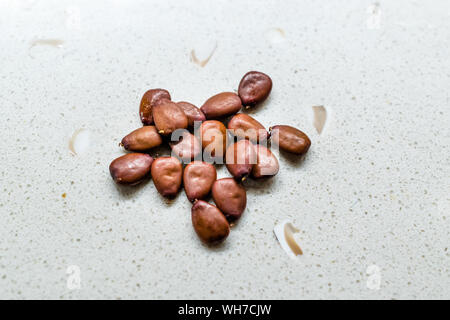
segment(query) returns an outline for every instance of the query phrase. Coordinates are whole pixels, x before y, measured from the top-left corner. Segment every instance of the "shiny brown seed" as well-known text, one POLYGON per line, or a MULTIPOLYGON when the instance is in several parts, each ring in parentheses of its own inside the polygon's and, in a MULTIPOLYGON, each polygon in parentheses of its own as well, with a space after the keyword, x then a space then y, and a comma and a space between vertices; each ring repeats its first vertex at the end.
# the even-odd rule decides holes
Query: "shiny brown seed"
POLYGON ((115 182, 119 184, 136 184, 142 181, 149 172, 153 161, 153 159, 150 155, 141 153, 129 153, 118 158, 111 162, 109 167, 110 173, 115 182))
POLYGON ((263 73, 255 71, 251 71, 246 73, 240 82, 238 90, 238 93, 244 106, 252 106, 265 100, 269 95, 271 91, 272 87, 272 82, 271 78, 267 75, 263 73))
POLYGON ((231 130, 234 135, 244 139, 248 139, 254 142, 258 142, 265 141, 268 137, 268 133, 264 126, 252 117, 246 114, 240 113, 232 117, 228 124, 228 129, 231 130))
POLYGON ((242 107, 242 102, 238 95, 232 92, 223 92, 211 97, 205 102, 201 108, 201 110, 205 115, 207 119, 216 119, 220 118, 237 113, 242 107))
POLYGON ((199 238, 204 242, 208 244, 216 244, 225 240, 229 234, 230 230, 229 224, 225 217, 218 208, 211 204, 202 200, 198 200, 192 207, 191 214, 193 227, 199 238))
POLYGON ((164 89, 152 89, 145 92, 141 100, 139 113, 141 120, 144 125, 149 125, 153 124, 152 107, 157 104, 158 104, 161 99, 166 99, 171 100, 171 97, 168 91, 164 89))
MULTIPOLYGON (((177 142, 170 142, 169 144, 172 150, 172 155, 176 156, 181 159, 185 162, 189 162, 198 156, 202 152, 202 148, 198 139, 194 135, 190 133, 186 130, 183 131, 177 142)), ((178 138, 173 136, 179 132, 175 132, 172 136, 172 140, 178 138)))
POLYGON ((267 148, 261 145, 256 145, 255 149, 257 156, 257 162, 254 166, 252 170, 252 177, 257 178, 271 177, 277 174, 279 170, 279 163, 277 159, 273 153, 267 148))
POLYGON ((191 201, 204 198, 208 195, 211 190, 213 184, 217 177, 216 169, 212 164, 201 161, 194 161, 186 166, 184 170, 183 177, 183 183, 187 198, 191 201))
POLYGON ((163 100, 158 104, 152 107, 152 111, 153 117, 154 122, 159 134, 166 136, 171 135, 175 130, 180 129, 186 129, 188 125, 188 118, 180 107, 175 103, 171 101, 167 100, 163 100))
POLYGON ((226 166, 228 170, 234 178, 240 181, 241 180, 250 174, 254 165, 257 161, 255 149, 253 144, 247 140, 241 140, 229 146, 226 151, 226 166))
POLYGON ((202 142, 202 146, 204 150, 204 155, 208 158, 210 154, 213 157, 219 158, 223 158, 226 148, 227 138, 226 140, 227 134, 226 127, 220 121, 212 120, 207 120, 201 124, 200 129, 200 135, 202 142))
POLYGON ((270 128, 271 136, 271 141, 279 146, 283 150, 295 154, 301 155, 306 153, 310 147, 311 142, 307 135, 301 131, 293 127, 285 125, 278 125, 270 128))
POLYGON ((181 185, 182 179, 182 165, 178 159, 174 157, 161 157, 154 160, 151 167, 151 175, 154 182, 155 186, 160 194, 165 197, 172 197, 176 195, 181 185))
POLYGON ((224 178, 215 181, 212 187, 212 195, 213 199, 217 206, 227 218, 233 221, 234 220, 239 219, 246 207, 247 198, 246 197, 246 190, 232 178, 224 178))
POLYGON ((147 150, 153 148, 162 144, 162 139, 160 135, 159 135, 155 126, 145 126, 133 131, 126 136, 122 139, 121 144, 126 150, 137 151, 142 151, 147 150))
POLYGON ((194 126, 194 122, 197 121, 201 122, 206 120, 206 118, 202 111, 198 108, 192 104, 188 102, 180 101, 182 102, 177 102, 177 104, 183 111, 186 115, 188 119, 188 124, 189 128, 194 126))

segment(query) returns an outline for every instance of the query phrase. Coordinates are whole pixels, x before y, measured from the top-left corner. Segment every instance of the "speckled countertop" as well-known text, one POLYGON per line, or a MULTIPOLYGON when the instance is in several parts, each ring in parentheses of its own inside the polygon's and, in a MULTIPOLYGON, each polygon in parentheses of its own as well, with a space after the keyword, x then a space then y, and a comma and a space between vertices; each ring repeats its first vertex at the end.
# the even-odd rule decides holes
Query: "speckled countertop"
MULTIPOLYGON (((274 298, 278 299, 335 298, 449 298, 450 162, 450 115, 449 94, 450 72, 450 1, 442 0, 428 1, 174 1, 8 1, 0 1, 0 185, 0 298, 213 298, 274 298), (275 85, 268 101, 250 113, 265 125, 286 124, 297 126, 310 135, 313 146, 303 162, 280 155, 281 172, 272 180, 256 184, 248 181, 248 208, 224 245, 212 250, 201 244, 190 225, 190 204, 182 192, 170 204, 158 195, 151 181, 134 188, 117 187, 107 172, 110 161, 123 153, 117 145, 123 135, 140 126, 137 107, 144 91, 155 86, 169 89, 174 100, 186 100, 199 105, 216 92, 236 90, 242 75, 253 68, 270 74, 275 85), (304 255, 292 260, 281 248, 273 233, 274 224, 287 218, 300 230, 299 236, 304 255), (312 106, 323 105, 329 114, 325 129, 320 135, 313 126, 312 106), (76 131, 81 133, 74 155, 69 149, 69 141, 76 131), (212 53, 211 58, 203 67, 194 61, 203 61, 212 53)), ((219 176, 227 176, 226 169, 220 168, 219 176)))

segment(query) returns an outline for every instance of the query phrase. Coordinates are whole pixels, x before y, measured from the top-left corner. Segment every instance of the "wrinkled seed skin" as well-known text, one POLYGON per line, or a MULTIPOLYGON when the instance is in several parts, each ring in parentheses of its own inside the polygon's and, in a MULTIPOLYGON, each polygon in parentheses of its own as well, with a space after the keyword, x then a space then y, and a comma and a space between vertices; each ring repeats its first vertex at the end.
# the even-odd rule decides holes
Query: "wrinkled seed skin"
POLYGON ((225 125, 221 122, 216 120, 207 120, 201 124, 200 129, 200 134, 202 142, 202 146, 206 153, 210 153, 212 157, 223 157, 226 150, 227 137, 227 133, 225 125))
POLYGON ((244 139, 248 139, 254 142, 259 142, 267 140, 268 136, 268 132, 267 131, 262 124, 252 117, 246 114, 240 113, 232 117, 228 124, 228 129, 233 130, 233 134, 239 137, 244 139))
POLYGON ((212 164, 201 161, 194 161, 187 165, 184 170, 183 177, 183 182, 186 195, 188 199, 192 202, 196 200, 204 199, 210 192, 213 184, 217 177, 217 173, 215 168, 212 164))
POLYGON ((212 187, 212 196, 214 201, 216 205, 229 220, 233 221, 239 219, 246 207, 247 198, 246 195, 246 191, 243 186, 239 184, 232 178, 224 178, 215 181, 212 187))
POLYGON ((271 177, 277 174, 279 170, 279 163, 277 159, 273 153, 267 148, 261 145, 256 145, 255 149, 257 156, 257 162, 254 166, 252 170, 252 177, 256 178, 260 178, 271 177))
POLYGON ((150 171, 153 159, 150 155, 141 153, 129 153, 118 158, 112 161, 109 167, 110 173, 115 182, 119 184, 128 184, 132 185, 141 182, 147 175, 150 171))
POLYGON ((217 207, 202 200, 198 200, 192 207, 191 213, 192 223, 195 231, 200 239, 207 244, 217 244, 223 241, 228 237, 230 230, 229 224, 227 220, 217 207))
POLYGON ((139 112, 141 120, 144 125, 149 125, 153 124, 152 107, 158 103, 162 99, 172 100, 170 94, 167 90, 163 89, 151 89, 144 93, 140 103, 140 108, 139 112))
POLYGON ((180 101, 182 102, 177 102, 177 104, 183 111, 187 117, 188 119, 188 125, 189 127, 193 127, 195 121, 199 121, 202 122, 206 120, 206 118, 202 111, 194 105, 188 102, 180 101))
POLYGON ((157 129, 159 134, 166 136, 170 135, 177 129, 186 129, 188 125, 188 118, 180 107, 175 103, 171 101, 167 100, 163 100, 158 104, 152 107, 153 120, 157 129))
POLYGON ((278 125, 270 128, 271 134, 271 141, 279 145, 280 149, 294 154, 301 155, 305 154, 309 149, 311 145, 311 141, 307 135, 301 131, 293 127, 285 125, 278 125))
POLYGON ((205 102, 201 108, 202 113, 203 112, 207 119, 218 119, 230 115, 237 113, 242 107, 242 102, 238 95, 232 92, 223 92, 211 97, 205 102))
POLYGON ((264 101, 269 95, 271 91, 272 87, 272 82, 271 78, 267 75, 263 73, 255 71, 250 71, 244 75, 239 84, 238 93, 244 106, 253 106, 259 103, 264 101))
POLYGON ((239 181, 250 174, 254 165, 256 162, 256 153, 253 144, 247 140, 241 140, 227 147, 226 154, 226 166, 228 170, 235 179, 239 181))
POLYGON ((151 167, 151 175, 154 182, 156 188, 161 195, 165 197, 174 197, 177 193, 181 185, 182 181, 182 164, 177 158, 173 157, 161 157, 154 160, 151 167))
POLYGON ((122 139, 121 144, 126 150, 135 151, 142 151, 147 150, 153 148, 162 144, 162 139, 160 135, 159 135, 155 126, 145 126, 133 131, 126 136, 122 139))
POLYGON ((198 139, 192 134, 187 131, 184 131, 178 142, 170 142, 169 144, 172 150, 172 155, 174 155, 186 162, 190 161, 197 157, 201 152, 202 148, 198 139))

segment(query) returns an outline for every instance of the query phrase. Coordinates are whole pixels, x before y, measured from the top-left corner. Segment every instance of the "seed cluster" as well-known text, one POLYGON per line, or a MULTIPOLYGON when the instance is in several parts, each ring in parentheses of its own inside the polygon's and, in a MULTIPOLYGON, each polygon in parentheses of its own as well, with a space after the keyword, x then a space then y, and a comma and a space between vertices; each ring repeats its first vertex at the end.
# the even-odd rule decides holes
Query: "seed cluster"
POLYGON ((305 154, 312 143, 305 133, 293 127, 285 125, 276 125, 266 130, 264 126, 251 116, 239 112, 243 107, 250 108, 263 101, 269 96, 272 88, 272 79, 262 72, 252 71, 244 75, 239 85, 238 94, 231 92, 223 92, 209 98, 200 109, 188 102, 172 102, 169 91, 162 89, 151 89, 144 94, 140 104, 139 115, 144 126, 130 133, 122 139, 121 146, 131 152, 112 161, 109 168, 112 177, 116 183, 132 185, 137 184, 150 175, 158 192, 165 197, 175 197, 183 183, 187 198, 193 203, 191 212, 193 227, 200 239, 208 244, 219 243, 226 239, 230 231, 230 223, 239 219, 246 207, 247 197, 242 181, 249 176, 255 179, 272 177, 279 172, 278 160, 267 146, 269 141, 284 151, 299 155, 305 154), (172 156, 159 157, 155 159, 145 152, 159 146, 167 141, 172 150, 172 156), (223 163, 224 159, 226 166, 232 177, 217 180, 216 167, 211 163, 223 163), (227 131, 233 135, 233 141, 228 146, 227 131), (211 194, 215 206, 204 200, 211 194), (183 170, 183 163, 188 163, 183 170), (172 142, 167 140, 172 136, 172 142))

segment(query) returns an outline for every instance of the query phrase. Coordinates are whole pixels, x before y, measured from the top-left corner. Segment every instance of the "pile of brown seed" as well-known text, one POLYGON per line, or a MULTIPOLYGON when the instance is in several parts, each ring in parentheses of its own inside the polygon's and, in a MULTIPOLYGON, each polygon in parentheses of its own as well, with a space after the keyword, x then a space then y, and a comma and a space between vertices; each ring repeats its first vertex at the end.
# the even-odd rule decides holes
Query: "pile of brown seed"
POLYGON ((143 94, 139 111, 141 120, 144 126, 132 132, 123 138, 121 144, 126 150, 133 151, 112 161, 109 168, 112 177, 117 183, 133 185, 139 183, 150 174, 157 190, 163 197, 175 197, 183 182, 186 196, 193 204, 191 212, 193 227, 201 240, 209 244, 219 243, 228 237, 230 229, 230 223, 239 219, 246 207, 246 191, 241 182, 249 176, 256 179, 270 177, 276 175, 279 169, 278 161, 267 146, 268 141, 279 146, 280 150, 299 155, 304 155, 312 144, 307 135, 295 128, 285 125, 272 126, 268 132, 263 125, 249 115, 239 112, 243 106, 250 108, 263 101, 269 96, 272 88, 272 79, 262 72, 252 71, 244 75, 239 85, 238 94, 231 92, 223 92, 209 98, 200 109, 188 102, 173 102, 168 91, 163 89, 152 89, 143 94), (163 144, 169 137, 173 156, 158 157, 155 159, 146 152, 163 144), (233 177, 218 179, 215 167, 212 163, 223 163, 224 158, 226 167, 233 177), (211 194, 216 206, 204 200, 211 194), (231 143, 227 138, 227 131, 232 133, 233 137, 231 143), (189 163, 183 169, 183 163, 189 163))

